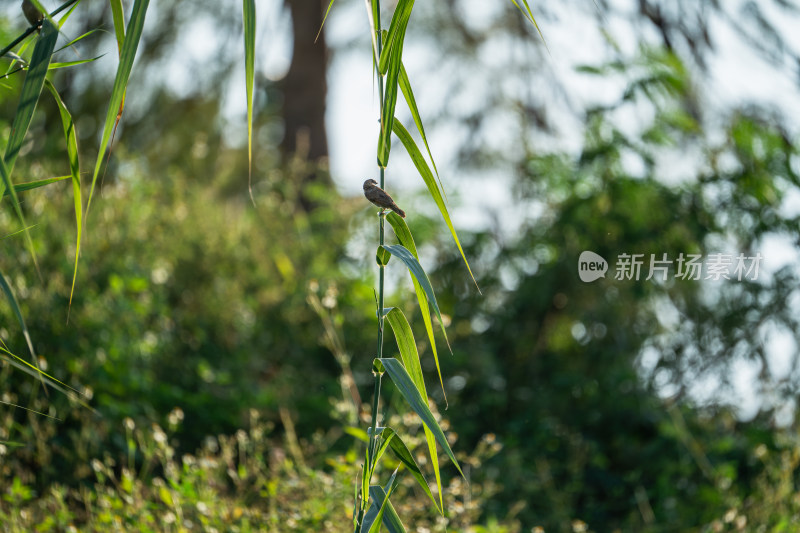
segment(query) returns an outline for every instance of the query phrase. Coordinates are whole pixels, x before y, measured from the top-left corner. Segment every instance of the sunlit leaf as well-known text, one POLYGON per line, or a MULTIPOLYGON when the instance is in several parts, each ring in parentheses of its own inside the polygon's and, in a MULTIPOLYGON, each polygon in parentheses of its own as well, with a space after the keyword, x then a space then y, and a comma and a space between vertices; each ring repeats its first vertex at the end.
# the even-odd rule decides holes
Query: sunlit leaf
POLYGON ((386 58, 387 66, 382 70, 383 56, 379 65, 379 71, 386 73, 383 102, 381 112, 381 128, 378 145, 378 164, 384 168, 388 165, 396 104, 398 91, 398 81, 402 58, 405 35, 412 9, 414 4, 414 0, 401 0, 397 5, 387 39, 386 58))
MULTIPOLYGON (((419 282, 435 312, 439 320, 442 332, 449 347, 443 320, 441 314, 432 286, 427 276, 416 257, 407 249, 401 245, 387 245, 378 248, 383 248, 403 261, 414 278, 419 282)), ((424 313, 428 310, 420 310, 424 313)))
MULTIPOLYGON (((13 186, 14 190, 18 193, 27 191, 71 178, 71 175, 62 176, 33 181, 24 183, 14 184, 13 186)), ((5 197, 10 195, 10 191, 6 189, 3 193, 5 197)))
MULTIPOLYGON (((402 312, 396 308, 391 308, 386 314, 386 318, 393 330, 404 366, 409 373, 422 398, 427 402, 428 398, 421 367, 419 356, 411 327, 402 312)), ((437 508, 441 513, 443 508, 441 478, 434 434, 424 425, 425 432, 431 460, 437 484, 440 501, 437 508)), ((427 302, 423 314, 431 315, 427 312, 427 302)), ((427 491, 427 484, 424 485, 427 491)))
POLYGON ((401 66, 399 81, 399 86, 409 107, 413 119, 422 139, 434 170, 445 199, 447 199, 443 185, 439 176, 437 167, 429 146, 423 125, 407 73, 402 63, 401 66))
POLYGON ((463 477, 463 473, 443 431, 436 421, 430 409, 419 393, 411 378, 406 370, 398 360, 393 358, 381 358, 380 361, 392 380, 398 390, 406 400, 410 406, 420 417, 423 422, 432 432, 440 445, 463 477))
POLYGON ((76 221, 76 244, 73 275, 68 306, 70 309, 77 277, 81 246, 82 226, 82 193, 79 164, 77 138, 72 116, 53 84, 48 81, 46 84, 58 106, 64 131, 68 154, 73 188, 73 196, 76 221))
POLYGON ((143 28, 147 9, 149 4, 149 0, 135 0, 121 52, 120 59, 104 124, 103 131, 91 183, 86 212, 88 213, 99 173, 120 108, 122 104, 143 28))
MULTIPOLYGON (((431 349, 434 359, 445 403, 447 406, 447 396, 443 385, 443 381, 433 329, 427 296, 424 290, 416 278, 412 276, 412 280, 431 349)), ((410 251, 413 256, 418 260, 418 255, 413 237, 404 219, 392 212, 387 215, 386 219, 390 224, 400 244, 410 251)))
POLYGON ((255 52, 256 16, 255 0, 243 0, 244 47, 245 53, 246 90, 247 112, 248 152, 248 184, 251 200, 255 203, 252 191, 252 146, 253 134, 252 130, 253 122, 253 100, 254 78, 255 52))
POLYGON ((399 120, 395 119, 393 124, 394 132, 401 141, 426 185, 431 196, 434 200, 458 248, 462 258, 477 288, 477 283, 466 258, 451 219, 442 195, 437 185, 429 166, 422 155, 413 139, 399 120))

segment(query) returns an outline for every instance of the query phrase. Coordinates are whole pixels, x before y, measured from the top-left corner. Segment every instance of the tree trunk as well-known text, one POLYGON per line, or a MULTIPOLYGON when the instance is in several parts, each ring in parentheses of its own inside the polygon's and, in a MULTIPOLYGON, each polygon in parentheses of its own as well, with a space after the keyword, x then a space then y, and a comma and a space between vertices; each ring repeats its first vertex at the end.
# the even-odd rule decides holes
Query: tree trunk
POLYGON ((325 0, 283 0, 291 12, 293 31, 293 56, 289 71, 280 84, 284 99, 282 112, 286 131, 280 148, 287 163, 295 156, 309 163, 299 175, 301 181, 299 185, 301 205, 307 210, 314 206, 305 191, 310 182, 331 181, 327 170, 328 147, 325 126, 327 49, 323 30, 314 41, 321 26, 326 5, 325 0))

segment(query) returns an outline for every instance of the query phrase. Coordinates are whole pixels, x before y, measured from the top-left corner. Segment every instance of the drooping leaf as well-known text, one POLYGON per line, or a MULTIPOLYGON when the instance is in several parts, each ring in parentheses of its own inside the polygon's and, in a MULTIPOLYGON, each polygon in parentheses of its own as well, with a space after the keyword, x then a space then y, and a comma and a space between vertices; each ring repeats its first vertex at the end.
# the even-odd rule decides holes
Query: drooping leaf
POLYGON ((120 55, 120 59, 104 124, 103 131, 92 178, 86 210, 87 216, 102 163, 122 104, 143 28, 147 9, 149 4, 149 0, 135 0, 127 30, 120 55))
POLYGON ((81 247, 82 225, 82 193, 79 164, 77 138, 72 116, 53 84, 48 81, 46 84, 57 104, 60 114, 64 131, 68 154, 73 188, 73 195, 76 223, 76 247, 73 272, 73 277, 71 287, 68 307, 70 308, 76 282, 81 247))
MULTIPOLYGON (((45 21, 36 43, 22 88, 19 103, 12 123, 11 132, 4 156, 7 171, 10 176, 13 172, 15 162, 28 130, 40 95, 42 90, 57 38, 57 30, 49 21, 45 21)), ((4 190, 0 184, 0 191, 4 190)))
POLYGON ((382 525, 386 527, 390 533, 405 533, 405 529, 389 499, 397 485, 396 480, 397 471, 395 471, 384 489, 379 485, 374 485, 369 488, 369 492, 372 503, 365 518, 362 527, 362 532, 364 527, 368 527, 369 533, 378 533, 382 525))
MULTIPOLYGON (((393 330, 404 366, 411 377, 422 399, 427 403, 428 399, 420 362, 419 356, 411 327, 402 312, 396 308, 392 308, 386 314, 386 318, 393 330)), ((441 477, 439 468, 435 437, 429 428, 423 426, 428 446, 430 456, 437 484, 440 500, 437 510, 443 512, 441 477)), ((426 306, 424 313, 429 315, 426 306)))
POLYGON ((252 191, 252 148, 253 134, 252 130, 253 122, 253 100, 255 53, 256 16, 255 0, 243 0, 244 47, 245 53, 246 92, 247 112, 248 152, 248 188, 251 200, 255 206, 255 202, 252 191))
POLYGON ((423 125, 412 89, 411 84, 404 66, 401 61, 399 82, 399 86, 403 94, 415 123, 425 146, 436 176, 439 181, 439 185, 446 201, 447 197, 431 151, 427 139, 423 125))
POLYGON ((380 361, 401 394, 406 400, 410 406, 420 417, 425 425, 431 430, 439 444, 462 475, 464 475, 443 431, 436 421, 426 402, 422 398, 408 373, 401 363, 397 359, 391 358, 381 358, 380 361))
POLYGON ((333 5, 335 1, 336 0, 331 0, 329 4, 323 17, 323 20, 314 41, 316 43, 319 38, 319 36, 321 33, 328 16, 333 5))
MULTIPOLYGON (((438 352, 435 341, 427 296, 424 290, 416 278, 412 276, 412 280, 431 349, 434 359, 445 403, 447 406, 447 398, 443 383, 442 375, 438 357, 438 352)), ((404 219, 392 212, 387 215, 386 219, 390 224, 401 245, 408 249, 418 261, 418 255, 413 237, 404 219)))
POLYGON ((399 120, 395 119, 393 123, 394 132, 403 144, 427 187, 431 196, 434 200, 458 248, 464 262, 477 288, 477 283, 466 258, 451 219, 442 195, 438 188, 432 173, 428 165, 411 136, 399 120))
POLYGON ((546 41, 536 21, 528 4, 527 0, 521 0, 525 7, 525 10, 518 4, 516 0, 511 0, 511 1, 535 27, 540 36, 540 37, 548 50, 549 52, 549 47, 547 47, 546 41))
POLYGON ((396 432, 391 428, 384 428, 381 437, 383 441, 378 453, 377 458, 379 459, 387 448, 391 450, 393 455, 404 465, 429 497, 439 512, 443 512, 436 501, 421 470, 417 464, 407 446, 396 432))
MULTIPOLYGON (((19 323, 23 333, 25 340, 33 361, 38 363, 30 335, 17 301, 11 288, 1 270, 0 273, 0 288, 5 295, 7 300, 19 323)), ((35 367, 37 371, 41 372, 38 367, 35 367)))
MULTIPOLYGON (((384 245, 383 248, 403 261, 414 278, 418 281, 425 293, 429 302, 432 306, 439 320, 442 332, 449 347, 443 320, 441 314, 432 286, 427 276, 416 257, 407 249, 401 245, 384 245)), ((422 310, 423 313, 428 310, 422 310)))

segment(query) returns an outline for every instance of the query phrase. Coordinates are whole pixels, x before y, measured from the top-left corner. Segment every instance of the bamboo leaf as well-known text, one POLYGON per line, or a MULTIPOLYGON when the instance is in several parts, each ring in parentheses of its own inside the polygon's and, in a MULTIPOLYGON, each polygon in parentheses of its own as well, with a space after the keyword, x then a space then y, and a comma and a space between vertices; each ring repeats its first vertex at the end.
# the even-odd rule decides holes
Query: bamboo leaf
POLYGON ((99 56, 87 59, 77 60, 66 62, 54 62, 49 65, 49 70, 53 70, 75 66, 93 62, 99 59, 104 56, 99 56))
POLYGON ((86 210, 87 217, 99 173, 119 111, 123 101, 128 81, 132 68, 141 35, 149 2, 149 0, 135 0, 129 23, 127 27, 127 33, 123 43, 118 67, 104 124, 101 141, 93 174, 86 210))
POLYGON ((450 216, 441 193, 438 188, 431 171, 413 139, 399 120, 395 119, 393 124, 394 132, 403 144, 427 187, 431 196, 434 200, 458 248, 464 262, 476 286, 480 290, 466 258, 462 247, 452 223, 450 216))
POLYGON ((316 43, 321 33, 328 16, 333 5, 335 1, 336 0, 331 0, 328 6, 324 15, 323 20, 314 41, 316 43))
MULTIPOLYGON (((49 21, 45 21, 36 43, 22 88, 19 102, 11 128, 11 132, 5 152, 4 159, 8 174, 12 175, 15 162, 31 122, 44 82, 54 49, 58 34, 56 29, 49 21)), ((4 190, 1 184, 0 191, 4 190)))
POLYGON ((390 27, 388 39, 386 76, 383 101, 381 113, 381 128, 378 145, 378 164, 384 169, 388 164, 395 111, 398 91, 398 81, 402 58, 404 39, 411 12, 414 4, 414 0, 402 0, 396 8, 392 23, 394 30, 390 27))
POLYGON ((388 32, 384 41, 379 60, 379 73, 384 76, 388 70, 390 56, 393 47, 398 44, 402 47, 405 32, 414 4, 414 0, 401 0, 396 6, 388 32))
POLYGON ((380 455, 387 448, 391 450, 393 455, 404 465, 429 497, 439 512, 441 513, 442 509, 437 503, 421 470, 417 464, 407 446, 399 435, 391 428, 385 428, 380 436, 384 439, 380 451, 380 455))
MULTIPOLYGON (((447 406, 447 396, 443 385, 443 381, 433 329, 427 296, 424 290, 416 278, 412 276, 412 280, 431 349, 434 359, 445 403, 447 406)), ((386 220, 390 223, 397 238, 401 245, 408 249, 418 261, 418 255, 413 237, 404 219, 392 212, 387 215, 386 220)))
POLYGON ((38 273, 38 264, 36 260, 34 245, 28 230, 29 226, 26 224, 24 215, 21 208, 16 192, 4 162, 0 159, 0 186, 0 190, 4 191, 3 196, 0 196, 0 199, 5 196, 5 192, 8 192, 12 202, 13 207, 22 225, 22 231, 24 232, 26 243, 30 251, 35 266, 38 273))
POLYGON ((73 118, 53 84, 48 81, 46 84, 58 105, 64 131, 68 154, 73 188, 73 196, 76 221, 76 244, 73 274, 68 307, 70 309, 76 283, 81 246, 83 212, 82 207, 82 194, 77 139, 73 118))
POLYGON ((248 155, 248 184, 250 196, 253 203, 255 205, 252 190, 252 175, 253 103, 254 75, 255 53, 256 15, 255 0, 243 0, 244 47, 245 51, 246 92, 247 106, 248 155))
MULTIPOLYGON (((393 330, 405 369, 408 371, 420 395, 427 404, 428 399, 420 362, 419 356, 411 327, 402 312, 396 308, 391 308, 386 314, 386 318, 393 330)), ((432 465, 434 470, 440 500, 436 510, 443 513, 443 494, 435 438, 428 426, 423 426, 425 433, 432 465)), ((430 317, 426 299, 423 315, 430 317)), ((437 370, 440 368, 436 359, 437 370)), ((441 374, 439 370, 439 376, 441 381, 441 374)))
POLYGON ((433 167, 434 172, 439 182, 439 186, 444 194, 445 202, 447 198, 431 151, 425 133, 423 125, 407 73, 401 62, 401 67, 399 81, 399 85, 421 137, 426 148, 427 153, 433 167))
POLYGON ((30 334, 25 322, 17 301, 10 286, 7 282, 5 277, 0 270, 0 288, 5 294, 10 306, 16 317, 22 330, 25 340, 33 361, 37 363, 37 367, 30 366, 40 372, 42 371, 38 369, 38 364, 35 353, 30 334))
MULTIPOLYGON (((23 183, 13 185, 14 190, 18 193, 27 191, 71 178, 70 174, 65 176, 62 176, 50 178, 23 183)), ((10 191, 5 189, 4 196, 10 196, 10 191)))
POLYGON ((97 411, 80 398, 81 393, 38 368, 9 351, 5 346, 0 346, 0 357, 16 368, 34 377, 42 379, 55 389, 71 398, 78 400, 81 405, 88 408, 92 413, 97 411))
POLYGON ((394 333, 404 366, 409 373, 417 389, 422 397, 427 401, 427 394, 418 353, 411 328, 406 318, 400 309, 396 308, 391 308, 385 316, 391 327, 394 333))
POLYGON ((61 51, 69 47, 87 37, 88 37, 101 29, 95 28, 83 34, 76 38, 71 40, 56 51, 57 52, 61 51))
MULTIPOLYGON (((428 302, 432 305, 440 323, 441 329, 447 343, 449 344, 444 326, 444 322, 442 318, 438 304, 435 298, 435 294, 428 278, 415 256, 407 249, 401 245, 386 245, 382 247, 403 261, 406 265, 413 278, 417 280, 422 288, 427 298, 428 302)), ((423 313, 427 312, 427 308, 421 310, 423 313)))
POLYGON ((406 530, 391 503, 389 499, 396 486, 395 477, 398 471, 395 471, 387 484, 386 488, 376 485, 370 486, 369 491, 372 503, 362 526, 362 532, 365 525, 370 528, 367 530, 371 533, 378 533, 380 529, 381 525, 386 526, 390 533, 405 533, 406 530), (377 505, 380 501, 380 507, 377 505))
POLYGON ((431 431, 434 435, 437 441, 451 460, 463 477, 464 475, 456 458, 442 430, 436 421, 426 402, 423 399, 406 370, 398 360, 393 358, 381 358, 380 361, 401 394, 409 404, 412 409, 419 415, 423 422, 431 431))
POLYGON ((121 53, 122 48, 125 38, 125 24, 122 0, 110 0, 110 4, 115 33, 115 37, 118 45, 118 49, 121 53))
MULTIPOLYGON (((78 6, 80 4, 80 0, 76 0, 78 1, 74 2, 67 12, 59 19, 58 24, 59 29, 63 27, 63 26, 78 6)), ((77 39, 71 42, 70 44, 74 43, 77 39)))
POLYGON ((523 14, 534 26, 539 34, 549 53, 549 48, 539 26, 535 19, 529 6, 527 0, 521 0, 525 7, 525 10, 518 4, 516 0, 510 0, 523 14))

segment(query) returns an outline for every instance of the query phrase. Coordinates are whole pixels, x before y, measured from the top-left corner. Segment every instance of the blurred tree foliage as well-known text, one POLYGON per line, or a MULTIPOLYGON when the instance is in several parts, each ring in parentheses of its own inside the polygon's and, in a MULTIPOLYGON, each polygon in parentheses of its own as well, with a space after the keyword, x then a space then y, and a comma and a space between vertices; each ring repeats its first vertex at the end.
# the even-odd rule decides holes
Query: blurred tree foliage
MULTIPOLYGON (((597 531, 673 531, 710 524, 731 508, 766 511, 770 495, 754 496, 754 483, 761 470, 752 453, 759 445, 771 449, 778 434, 773 414, 800 391, 795 368, 797 352, 777 354, 792 361, 789 376, 772 372, 765 332, 772 326, 796 336, 797 271, 790 264, 771 275, 762 269, 757 281, 708 282, 675 279, 675 264, 667 282, 646 281, 650 253, 675 259, 682 253, 744 252, 754 256, 769 238, 784 237, 788 246, 798 246, 798 219, 787 200, 798 191, 797 150, 775 116, 754 107, 731 112, 718 132, 707 129, 694 118, 693 84, 681 62, 669 52, 646 51, 632 64, 615 64, 630 80, 624 104, 646 104, 654 111, 639 137, 624 133, 610 119, 618 106, 594 109, 587 114, 586 136, 580 155, 546 154, 530 156, 513 194, 530 207, 514 237, 506 231, 475 234, 470 256, 480 258, 484 298, 475 296, 460 276, 457 255, 447 256, 438 275, 441 284, 455 289, 441 297, 454 312, 455 360, 445 359, 453 390, 449 394, 453 424, 470 441, 494 427, 507 447, 501 461, 477 475, 495 476, 505 486, 505 504, 494 511, 504 517, 519 500, 524 524, 547 526, 546 530, 569 531, 573 520, 580 519, 597 531), (759 369, 762 413, 748 423, 736 419, 736 407, 726 401, 738 362, 753 362, 759 369), (587 285, 578 276, 578 257, 583 250, 593 250, 612 264, 607 278, 587 285), (645 253, 645 262, 639 282, 614 280, 614 258, 621 253, 645 253), (660 175, 657 159, 691 157, 698 171, 671 184, 660 175)), ((605 76, 606 67, 593 70, 605 76)))

